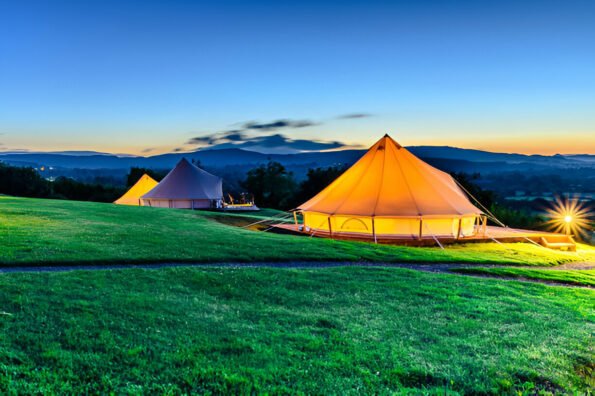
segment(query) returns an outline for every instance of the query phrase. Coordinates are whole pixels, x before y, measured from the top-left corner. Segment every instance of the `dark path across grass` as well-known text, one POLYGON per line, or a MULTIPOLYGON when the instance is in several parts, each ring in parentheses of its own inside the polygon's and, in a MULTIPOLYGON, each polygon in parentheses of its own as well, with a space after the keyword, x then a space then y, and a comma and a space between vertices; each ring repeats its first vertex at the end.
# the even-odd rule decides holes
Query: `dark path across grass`
POLYGON ((29 267, 18 266, 0 267, 0 273, 39 272, 61 272, 79 270, 106 270, 129 269, 133 268, 138 269, 156 269, 176 267, 206 267, 256 268, 260 267, 281 268, 311 268, 354 267, 389 267, 413 269, 430 272, 447 272, 455 268, 476 267, 493 267, 496 265, 488 265, 476 263, 395 263, 369 262, 345 262, 323 261, 289 261, 287 262, 255 262, 251 263, 237 262, 205 263, 154 263, 132 264, 97 264, 87 265, 27 266, 29 267))
POLYGON ((235 262, 213 263, 156 263, 134 264, 122 264, 51 266, 12 267, 0 267, 0 273, 63 272, 79 270, 99 271, 104 270, 137 269, 157 269, 181 267, 213 268, 267 268, 308 269, 342 267, 383 267, 402 268, 435 273, 447 273, 478 277, 541 283, 555 286, 595 288, 594 264, 586 263, 574 263, 566 264, 563 268, 553 267, 542 267, 528 269, 498 265, 475 263, 380 263, 356 262, 338 262, 326 261, 320 262, 294 261, 292 262, 265 262, 247 263, 235 262), (583 272, 583 274, 574 275, 572 271, 583 272), (547 272, 553 272, 552 276, 547 272))

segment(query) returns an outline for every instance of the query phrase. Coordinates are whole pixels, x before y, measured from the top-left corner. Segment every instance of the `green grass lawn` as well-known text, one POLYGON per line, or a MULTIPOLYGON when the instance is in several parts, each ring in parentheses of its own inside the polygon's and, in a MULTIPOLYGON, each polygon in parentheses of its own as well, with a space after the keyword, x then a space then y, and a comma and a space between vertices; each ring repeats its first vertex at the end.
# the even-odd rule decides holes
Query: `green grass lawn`
MULTIPOLYGON (((595 259, 595 249, 581 244, 578 253, 553 251, 527 244, 473 244, 448 246, 445 251, 438 248, 422 248, 379 245, 368 243, 348 242, 251 231, 217 221, 217 217, 228 216, 238 219, 243 215, 138 207, 129 207, 98 203, 0 197, 0 265, 29 265, 164 262, 218 262, 229 261, 240 262, 309 260, 399 262, 397 261, 502 263, 525 265, 553 265, 576 260, 595 259)), ((262 218, 263 214, 247 214, 257 220, 262 218)), ((277 213, 269 210, 264 216, 277 213)))
POLYGON ((595 287, 595 270, 548 270, 525 268, 497 267, 499 268, 464 268, 456 269, 455 272, 464 273, 492 275, 504 277, 533 279, 556 282, 569 284, 595 287))
POLYGON ((540 389, 558 393, 585 392, 593 387, 593 344, 595 291, 389 268, 348 267, 315 269, 225 268, 191 268, 149 270, 77 271, 57 273, 17 273, 0 275, 0 394, 96 394, 265 393, 348 394, 405 392, 439 394, 497 394, 519 392, 535 395, 540 389))

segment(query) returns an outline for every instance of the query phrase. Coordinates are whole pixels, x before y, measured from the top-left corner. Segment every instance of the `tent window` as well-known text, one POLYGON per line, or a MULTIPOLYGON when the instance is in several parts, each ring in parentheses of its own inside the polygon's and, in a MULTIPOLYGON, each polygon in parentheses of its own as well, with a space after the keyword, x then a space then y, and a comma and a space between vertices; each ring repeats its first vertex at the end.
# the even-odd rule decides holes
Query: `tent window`
POLYGON ((354 231, 367 231, 368 229, 367 225, 360 219, 356 218, 349 218, 341 225, 341 229, 343 230, 354 231))

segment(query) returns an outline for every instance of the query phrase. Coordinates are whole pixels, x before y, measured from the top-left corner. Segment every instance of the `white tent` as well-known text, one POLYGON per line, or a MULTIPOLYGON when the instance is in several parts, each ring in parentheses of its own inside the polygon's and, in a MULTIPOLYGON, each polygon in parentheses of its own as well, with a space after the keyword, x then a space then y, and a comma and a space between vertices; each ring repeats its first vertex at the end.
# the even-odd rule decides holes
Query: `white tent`
POLYGON ((146 206, 191 209, 218 208, 222 206, 223 197, 222 188, 222 179, 207 172, 192 164, 183 158, 176 166, 155 188, 141 197, 142 202, 146 206))

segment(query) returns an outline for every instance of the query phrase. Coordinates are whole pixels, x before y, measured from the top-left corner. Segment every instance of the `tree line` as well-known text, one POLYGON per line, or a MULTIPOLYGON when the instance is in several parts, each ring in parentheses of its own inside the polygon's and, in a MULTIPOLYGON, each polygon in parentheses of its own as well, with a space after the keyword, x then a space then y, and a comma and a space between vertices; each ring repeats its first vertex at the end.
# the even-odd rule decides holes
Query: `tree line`
MULTIPOLYGON (((247 172, 246 178, 239 184, 254 195, 256 203, 261 206, 286 210, 295 208, 314 196, 326 187, 346 170, 346 167, 311 168, 302 182, 297 182, 292 173, 287 171, 282 164, 270 161, 267 165, 262 165, 247 172)), ((452 173, 453 178, 461 185, 475 205, 479 206, 475 200, 481 203, 482 208, 489 210, 495 217, 508 226, 513 227, 535 229, 543 228, 545 220, 540 214, 525 208, 514 208, 507 204, 502 197, 492 191, 483 189, 477 184, 480 174, 452 173)))
POLYGON ((105 202, 112 202, 124 193, 124 188, 100 183, 83 183, 67 177, 59 177, 52 181, 43 178, 35 169, 28 167, 14 167, 0 162, 0 194, 27 197, 46 198, 105 202))
MULTIPOLYGON (((15 167, 0 163, 0 194, 29 197, 105 202, 114 202, 146 172, 159 182, 167 172, 136 167, 131 168, 126 178, 126 186, 115 186, 99 182, 93 183, 83 183, 67 177, 59 177, 52 181, 45 179, 33 168, 15 167)), ((285 210, 294 209, 315 195, 326 187, 346 170, 345 166, 318 167, 309 169, 305 179, 301 182, 279 162, 270 162, 249 170, 238 185, 239 190, 231 193, 248 192, 254 196, 255 202, 259 207, 285 210)), ((533 211, 513 208, 508 205, 494 192, 480 188, 476 182, 478 174, 470 175, 462 173, 454 173, 453 176, 464 188, 471 195, 505 224, 512 227, 529 228, 540 228, 545 220, 533 211)))

